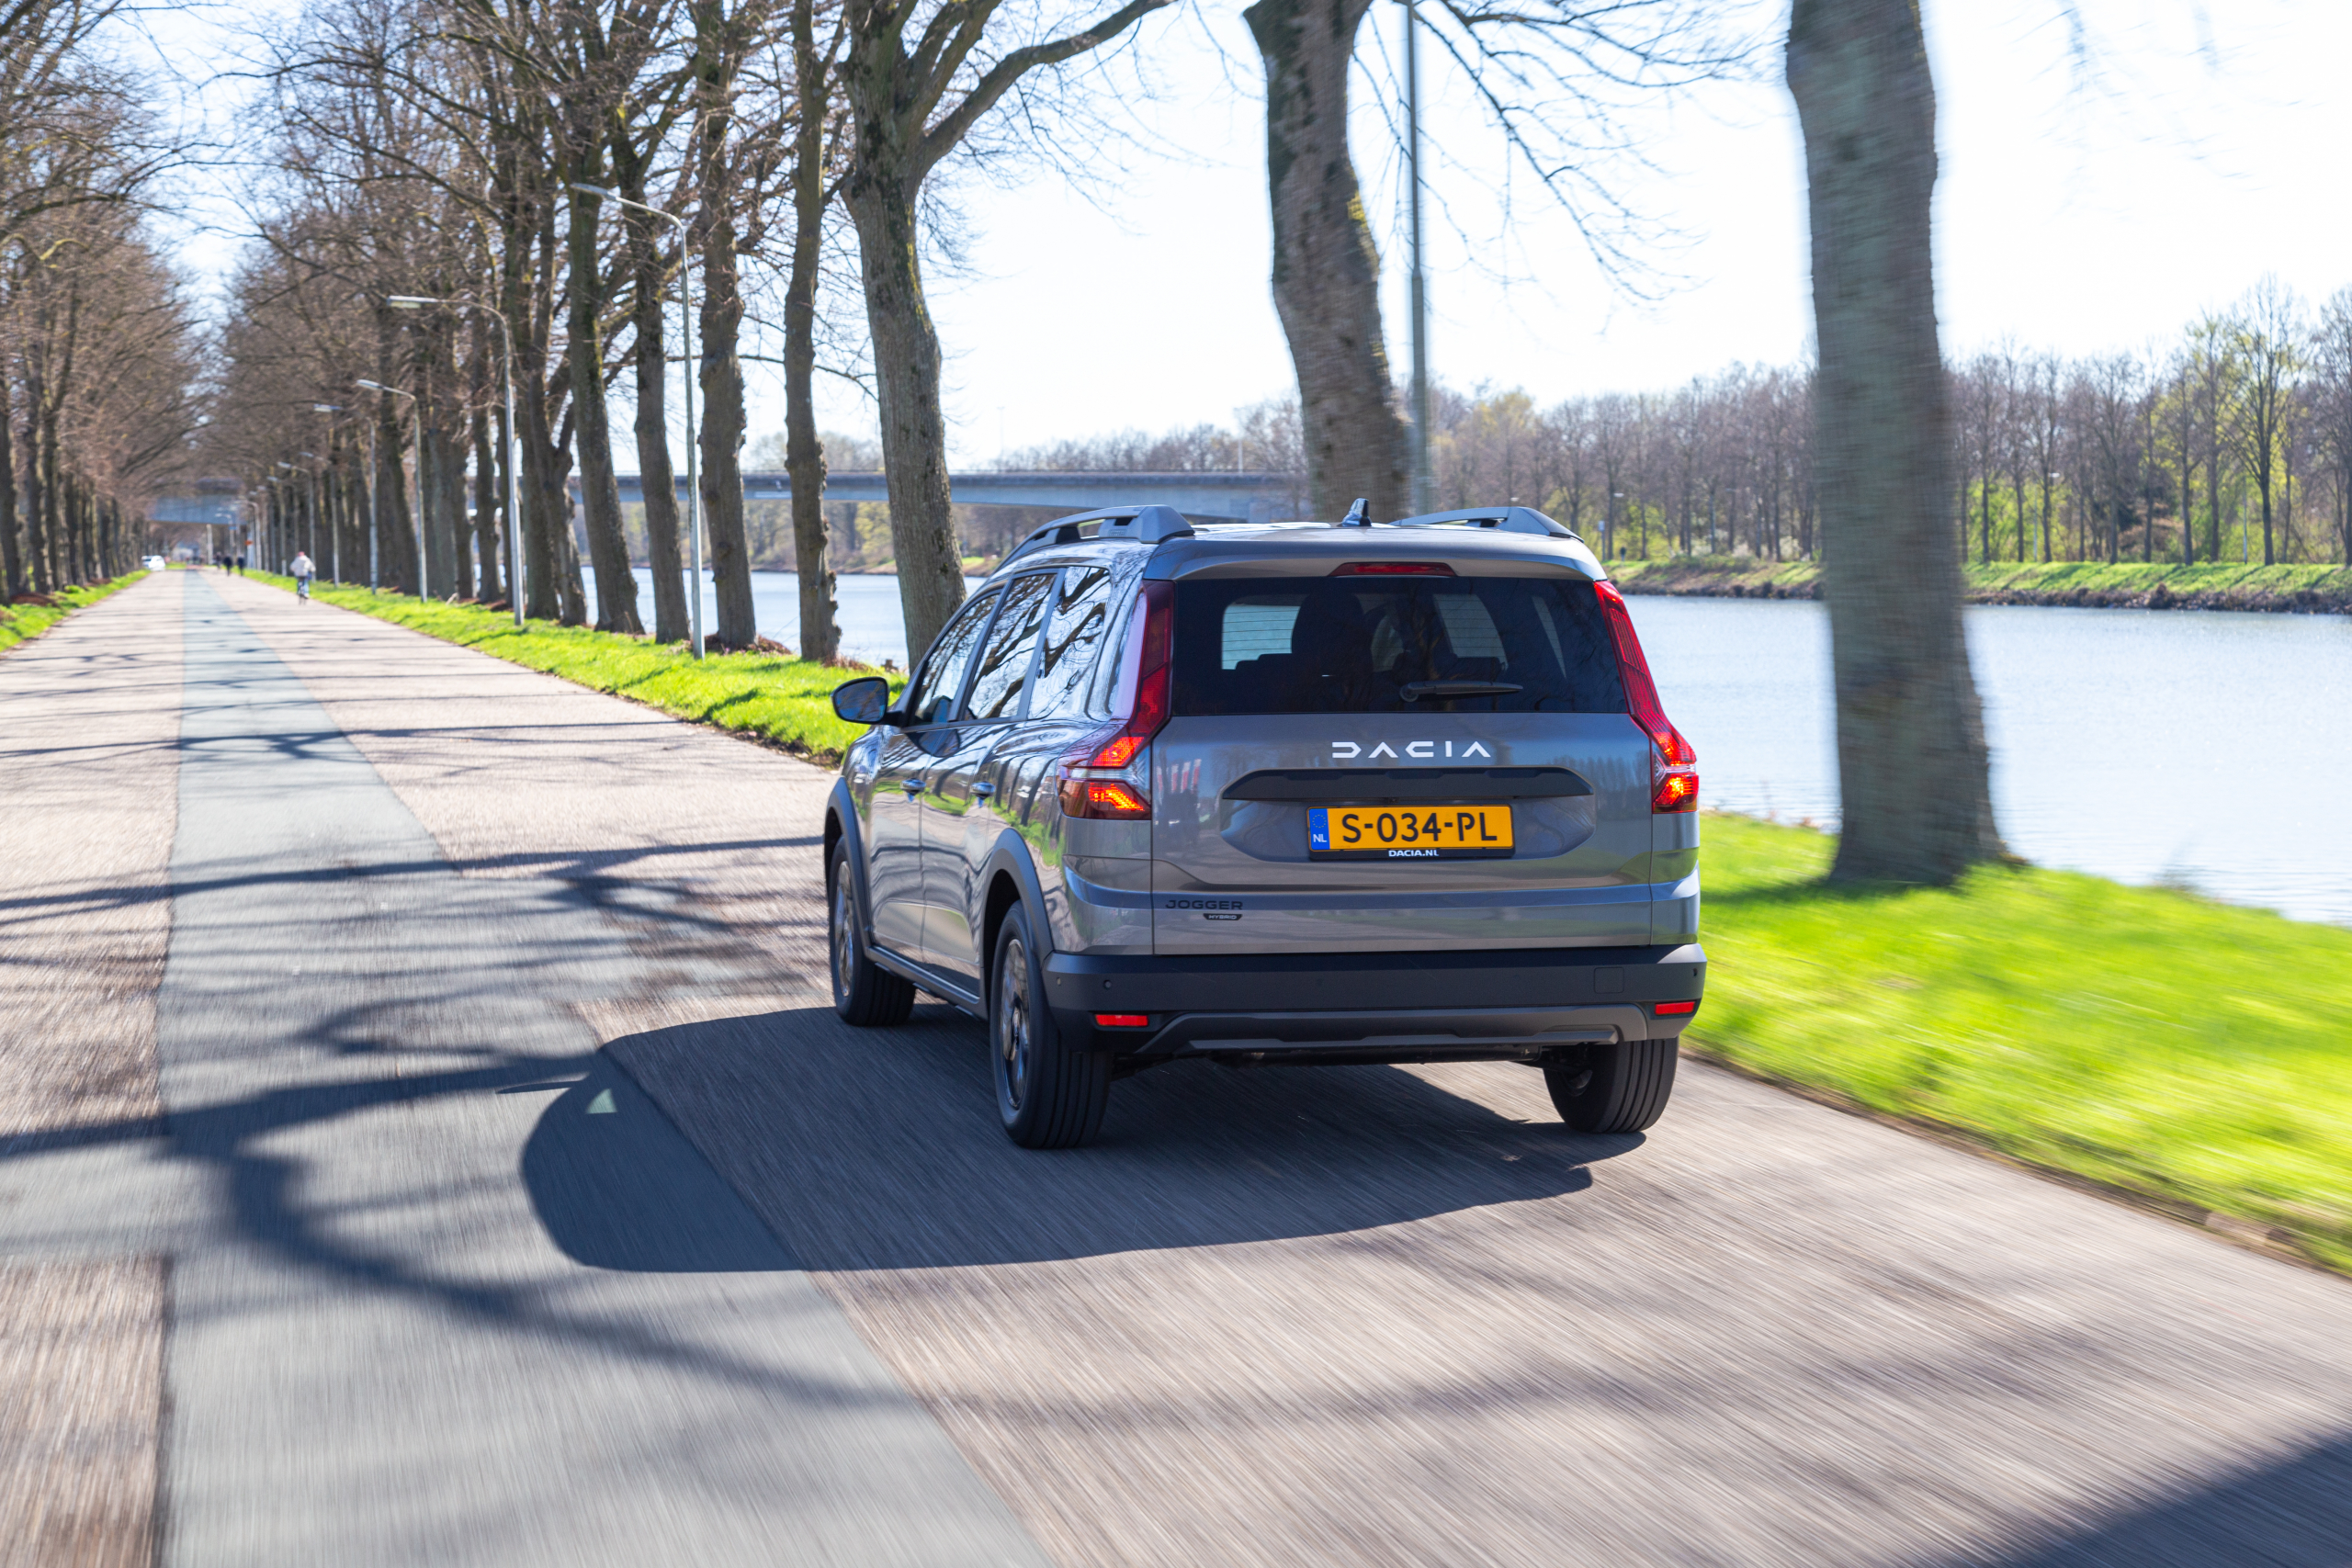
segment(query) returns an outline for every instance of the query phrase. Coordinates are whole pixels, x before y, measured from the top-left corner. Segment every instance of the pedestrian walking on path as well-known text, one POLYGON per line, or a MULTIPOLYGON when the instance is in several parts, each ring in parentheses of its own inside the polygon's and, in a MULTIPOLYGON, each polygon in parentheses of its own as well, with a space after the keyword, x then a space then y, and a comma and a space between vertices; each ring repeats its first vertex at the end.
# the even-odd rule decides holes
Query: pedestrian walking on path
POLYGON ((289 569, 296 581, 298 598, 309 601, 314 567, 307 554, 299 550, 290 564, 289 569))

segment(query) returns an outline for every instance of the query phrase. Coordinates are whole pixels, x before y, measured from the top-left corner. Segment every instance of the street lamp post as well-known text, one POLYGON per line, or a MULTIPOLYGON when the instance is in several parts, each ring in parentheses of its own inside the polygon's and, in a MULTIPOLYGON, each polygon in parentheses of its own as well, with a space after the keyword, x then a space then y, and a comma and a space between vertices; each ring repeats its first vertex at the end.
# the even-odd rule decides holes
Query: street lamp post
POLYGON ((690 655, 696 660, 703 659, 705 647, 702 608, 704 549, 695 417, 695 384, 696 368, 694 347, 692 299, 685 281, 689 248, 684 241, 689 220, 683 217, 621 196, 606 188, 573 182, 571 188, 643 212, 671 223, 678 230, 681 243, 680 296, 684 364, 683 377, 685 410, 690 513, 690 655))
MULTIPOLYGON (((420 403, 417 412, 417 474, 413 508, 413 538, 418 572, 418 595, 421 601, 428 597, 425 583, 425 557, 423 513, 423 427, 420 403)), ((419 403, 414 394, 372 380, 361 378, 355 383, 361 388, 419 403)), ((370 428, 370 456, 371 485, 375 476, 374 431, 370 428)), ((376 524, 378 510, 375 498, 371 495, 370 507, 371 527, 376 524)), ((373 551, 371 547, 371 573, 373 551)))
POLYGON ((478 310, 492 315, 501 325, 505 361, 504 403, 509 474, 506 538, 509 593, 514 623, 519 628, 525 625, 523 585, 524 570, 518 542, 519 492, 519 436, 514 419, 514 358, 511 325, 504 314, 494 307, 473 300, 414 296, 391 296, 387 302, 395 308, 412 310, 430 306, 478 310))
POLYGON ((1421 141, 1418 85, 1418 16, 1416 0, 1405 0, 1404 50, 1408 131, 1408 223, 1410 257, 1409 297, 1412 360, 1411 383, 1413 429, 1411 491, 1413 511, 1423 513, 1434 510, 1433 481, 1430 455, 1430 395, 1427 356, 1427 319, 1423 265, 1420 159, 1421 141))

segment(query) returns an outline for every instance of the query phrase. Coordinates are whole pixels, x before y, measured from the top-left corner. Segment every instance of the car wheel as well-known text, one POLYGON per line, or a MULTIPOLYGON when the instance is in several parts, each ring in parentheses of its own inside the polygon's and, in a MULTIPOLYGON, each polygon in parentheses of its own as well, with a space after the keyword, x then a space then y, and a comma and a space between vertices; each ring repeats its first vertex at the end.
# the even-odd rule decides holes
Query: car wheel
POLYGON ((989 1037, 1000 1115, 1008 1136, 1024 1148, 1069 1148, 1089 1142, 1098 1132, 1106 1109, 1112 1073, 1111 1053, 1077 1051, 1064 1043, 1045 998, 1041 954, 1023 909, 1016 904, 1006 915, 999 934, 992 964, 989 1037))
POLYGON ((841 1018, 855 1027, 888 1027, 905 1022, 911 1012, 915 992, 911 982, 879 968, 866 953, 860 937, 853 868, 845 841, 835 848, 829 876, 829 956, 834 1008, 841 1018))
POLYGON ((1671 1095, 1678 1057, 1678 1043, 1674 1040, 1625 1042, 1589 1047, 1584 1061, 1544 1066, 1546 1085, 1556 1109, 1568 1125, 1579 1132, 1621 1134, 1643 1131, 1655 1123, 1662 1114, 1671 1095))

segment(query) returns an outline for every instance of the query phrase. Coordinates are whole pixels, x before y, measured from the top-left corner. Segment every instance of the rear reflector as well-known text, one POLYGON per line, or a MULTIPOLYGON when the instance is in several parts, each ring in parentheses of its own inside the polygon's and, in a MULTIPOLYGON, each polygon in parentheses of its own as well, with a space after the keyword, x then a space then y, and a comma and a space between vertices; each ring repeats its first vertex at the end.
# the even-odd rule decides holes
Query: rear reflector
POLYGON ((1332 575, 1418 576, 1453 577, 1456 574, 1452 567, 1443 563, 1429 562, 1346 562, 1334 569, 1332 575))
POLYGON ((1654 1004, 1653 1010, 1654 1015, 1668 1016, 1694 1014, 1699 1003, 1695 1000, 1688 1000, 1661 1002, 1654 1004))
POLYGON ((1098 1013, 1093 1016, 1097 1027, 1113 1028, 1144 1028, 1148 1026, 1149 1020, 1147 1014, 1098 1013))

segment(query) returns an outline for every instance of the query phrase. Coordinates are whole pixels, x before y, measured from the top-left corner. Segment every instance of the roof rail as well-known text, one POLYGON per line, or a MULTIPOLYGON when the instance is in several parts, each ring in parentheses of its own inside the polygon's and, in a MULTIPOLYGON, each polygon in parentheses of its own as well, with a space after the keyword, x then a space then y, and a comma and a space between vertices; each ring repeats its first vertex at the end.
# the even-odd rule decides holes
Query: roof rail
POLYGON ((1577 538, 1574 531, 1532 508, 1513 505, 1498 507, 1467 508, 1419 514, 1396 519, 1390 526, 1461 525, 1555 537, 1577 538))
POLYGON ((1125 540, 1149 545, 1194 534, 1193 526, 1174 509, 1160 503, 1137 507, 1109 508, 1056 519, 1036 529, 1003 558, 999 569, 1026 552, 1075 542, 1085 536, 1080 531, 1082 525, 1100 524, 1092 537, 1101 540, 1125 540))

